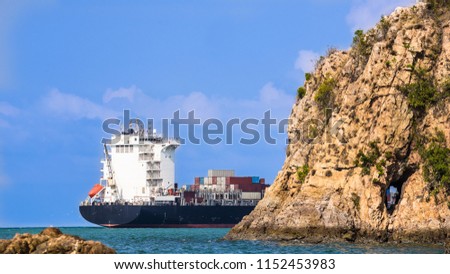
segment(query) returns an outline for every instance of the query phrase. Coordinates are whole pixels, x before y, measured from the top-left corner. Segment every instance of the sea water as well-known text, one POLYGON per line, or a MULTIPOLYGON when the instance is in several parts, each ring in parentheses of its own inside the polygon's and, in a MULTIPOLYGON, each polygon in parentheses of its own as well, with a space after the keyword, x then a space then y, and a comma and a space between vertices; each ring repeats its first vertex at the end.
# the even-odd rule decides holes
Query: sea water
MULTIPOLYGON (((98 227, 69 227, 61 229, 63 233, 75 235, 87 240, 94 240, 99 241, 115 249, 119 253, 142 254, 180 253, 203 254, 217 254, 230 253, 253 254, 300 254, 311 253, 315 254, 360 253, 380 254, 385 253, 430 253, 434 254, 445 253, 442 245, 393 244, 365 244, 343 243, 304 244, 294 243, 284 243, 265 241, 227 241, 222 239, 230 229, 188 229, 180 228, 110 229, 98 227)), ((44 228, 0 228, 0 239, 10 239, 17 233, 39 233, 44 228)))

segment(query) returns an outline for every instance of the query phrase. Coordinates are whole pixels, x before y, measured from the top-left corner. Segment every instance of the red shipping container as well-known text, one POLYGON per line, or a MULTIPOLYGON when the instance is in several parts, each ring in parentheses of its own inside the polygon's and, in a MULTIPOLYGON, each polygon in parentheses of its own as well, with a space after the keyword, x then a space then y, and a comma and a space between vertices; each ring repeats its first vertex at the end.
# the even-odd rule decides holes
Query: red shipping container
POLYGON ((195 177, 195 184, 198 185, 200 184, 200 178, 199 177, 195 177))
POLYGON ((226 177, 226 185, 230 185, 230 177, 226 177))
POLYGON ((258 192, 262 191, 262 186, 259 184, 250 184, 248 185, 241 185, 240 188, 241 188, 243 192, 258 192))
POLYGON ((254 184, 252 185, 241 185, 241 188, 243 192, 260 192, 267 188, 268 186, 269 185, 254 184))
POLYGON ((230 184, 240 184, 238 185, 252 184, 252 177, 230 177, 230 184))
POLYGON ((184 192, 183 193, 183 197, 186 199, 190 198, 194 198, 195 196, 195 192, 193 191, 186 191, 184 192))
POLYGON ((212 177, 212 184, 215 185, 217 184, 217 177, 212 177))

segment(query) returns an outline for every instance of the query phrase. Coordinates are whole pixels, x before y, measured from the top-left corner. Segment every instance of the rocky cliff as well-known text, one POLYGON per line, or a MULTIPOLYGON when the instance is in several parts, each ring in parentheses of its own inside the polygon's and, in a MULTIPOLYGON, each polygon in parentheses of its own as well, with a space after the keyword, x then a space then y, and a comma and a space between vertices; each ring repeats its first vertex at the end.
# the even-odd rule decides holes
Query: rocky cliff
POLYGON ((40 234, 32 235, 27 233, 23 234, 16 234, 14 238, 9 240, 0 240, 0 254, 77 254, 112 254, 116 253, 114 250, 98 242, 92 241, 86 241, 78 237, 64 234, 57 228, 46 228, 40 234))
POLYGON ((251 239, 294 240, 318 242, 323 240, 441 242, 450 235, 450 15, 447 2, 431 1, 408 8, 398 8, 390 15, 383 18, 375 27, 366 33, 356 31, 351 50, 345 51, 331 50, 319 60, 313 73, 306 74, 304 87, 299 88, 297 101, 292 110, 288 132, 290 143, 287 148, 285 162, 274 183, 252 213, 246 217, 227 234, 226 239, 251 239), (398 197, 388 210, 387 190, 393 185, 399 192, 398 197))

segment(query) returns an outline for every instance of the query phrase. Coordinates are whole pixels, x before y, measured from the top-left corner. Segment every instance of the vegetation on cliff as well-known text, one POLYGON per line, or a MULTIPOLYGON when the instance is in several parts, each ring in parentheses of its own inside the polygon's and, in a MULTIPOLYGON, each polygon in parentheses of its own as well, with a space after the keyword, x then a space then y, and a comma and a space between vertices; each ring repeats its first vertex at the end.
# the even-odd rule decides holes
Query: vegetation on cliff
POLYGON ((427 147, 422 149, 421 154, 424 161, 423 166, 423 175, 426 182, 428 182, 428 186, 432 194, 435 195, 443 190, 447 197, 450 193, 450 149, 446 146, 446 142, 445 135, 442 131, 438 131, 432 139, 430 143, 427 147))
POLYGON ((298 100, 293 107, 288 130, 289 140, 304 140, 304 142, 293 142, 288 145, 285 162, 274 183, 252 213, 231 230, 226 239, 265 239, 310 241, 315 242, 327 240, 441 242, 450 235, 450 1, 428 1, 419 3, 411 8, 397 8, 391 15, 383 17, 375 27, 367 32, 356 31, 350 51, 331 50, 319 60, 314 71, 308 75, 298 100), (399 192, 394 195, 389 191, 393 188, 399 192))

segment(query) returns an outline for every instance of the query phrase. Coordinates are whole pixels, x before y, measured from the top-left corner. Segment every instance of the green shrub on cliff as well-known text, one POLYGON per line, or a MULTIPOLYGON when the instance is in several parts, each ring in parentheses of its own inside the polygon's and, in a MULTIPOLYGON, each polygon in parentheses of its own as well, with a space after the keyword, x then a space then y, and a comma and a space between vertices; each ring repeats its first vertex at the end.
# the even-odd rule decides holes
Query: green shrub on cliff
POLYGON ((370 173, 370 168, 374 166, 376 166, 378 171, 382 176, 384 174, 383 169, 382 169, 386 162, 383 160, 379 162, 377 162, 381 155, 381 153, 378 147, 378 141, 374 141, 369 143, 369 150, 365 153, 361 150, 358 152, 357 157, 354 162, 355 166, 360 167, 362 168, 361 173, 362 176, 369 175, 370 173))
POLYGON ((410 83, 400 87, 400 91, 407 96, 408 102, 413 109, 417 111, 424 111, 431 105, 437 102, 438 98, 438 93, 435 87, 431 78, 428 74, 427 71, 421 68, 415 68, 412 66, 410 66, 413 76, 418 80, 414 83, 410 83))
POLYGON ((370 56, 372 48, 372 45, 369 43, 367 38, 363 30, 356 30, 354 34, 353 43, 352 45, 354 50, 358 53, 358 55, 366 59, 370 56))
POLYGON ((382 32, 384 38, 386 36, 388 32, 390 27, 391 27, 391 23, 390 22, 386 16, 382 16, 380 21, 379 24, 380 29, 382 32))
POLYGON ((422 111, 432 104, 436 102, 436 90, 430 82, 426 81, 420 81, 416 83, 409 84, 403 87, 402 92, 404 92, 407 96, 409 104, 413 109, 422 111))
POLYGON ((310 73, 305 73, 305 79, 307 82, 311 80, 312 76, 312 74, 310 73))
POLYGON ((425 1, 428 5, 429 9, 433 10, 434 11, 438 10, 440 8, 450 8, 450 0, 425 0, 425 1))
POLYGON ((431 143, 425 148, 421 151, 421 155, 424 161, 423 168, 423 175, 426 182, 427 182, 432 194, 435 194, 441 190, 444 190, 447 194, 450 193, 450 149, 446 145, 445 136, 442 131, 437 131, 436 136, 434 136, 431 143))
POLYGON ((303 166, 297 168, 297 178, 299 182, 300 183, 304 183, 304 182, 306 178, 309 173, 309 167, 307 165, 303 165, 303 166))
POLYGON ((423 112, 431 106, 444 99, 450 96, 450 80, 445 81, 438 89, 434 84, 432 78, 425 69, 421 68, 416 68, 410 65, 409 67, 413 75, 416 80, 416 82, 404 85, 398 89, 407 97, 410 107, 416 111, 423 112))
POLYGON ((332 77, 328 77, 320 84, 314 98, 315 102, 317 102, 321 108, 324 108, 330 105, 333 99, 333 90, 336 86, 336 82, 332 77))
POLYGON ((303 98, 306 94, 306 89, 302 86, 303 87, 299 87, 297 90, 297 97, 299 100, 303 98))

